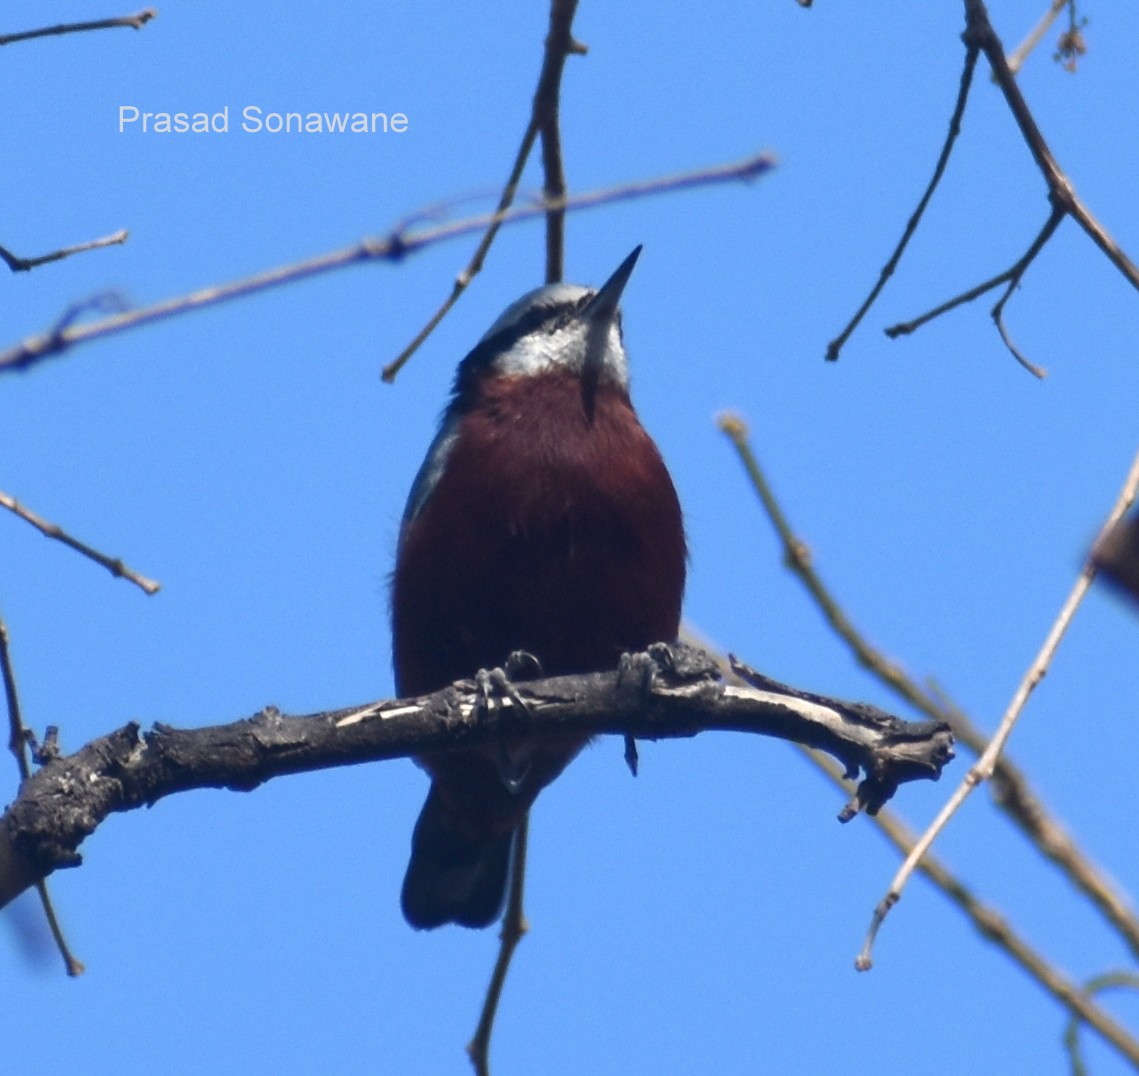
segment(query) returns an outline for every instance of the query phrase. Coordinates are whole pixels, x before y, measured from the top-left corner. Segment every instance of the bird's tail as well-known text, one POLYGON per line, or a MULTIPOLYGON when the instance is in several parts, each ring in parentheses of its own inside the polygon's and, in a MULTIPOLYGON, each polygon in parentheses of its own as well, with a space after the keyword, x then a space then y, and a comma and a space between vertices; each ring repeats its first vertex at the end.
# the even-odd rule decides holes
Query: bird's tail
POLYGON ((486 927, 496 920, 501 912, 505 897, 514 832, 497 834, 483 840, 473 840, 455 827, 433 784, 414 830, 411 856, 402 888, 401 904, 405 918, 416 929, 430 929, 452 922, 472 928, 486 927))

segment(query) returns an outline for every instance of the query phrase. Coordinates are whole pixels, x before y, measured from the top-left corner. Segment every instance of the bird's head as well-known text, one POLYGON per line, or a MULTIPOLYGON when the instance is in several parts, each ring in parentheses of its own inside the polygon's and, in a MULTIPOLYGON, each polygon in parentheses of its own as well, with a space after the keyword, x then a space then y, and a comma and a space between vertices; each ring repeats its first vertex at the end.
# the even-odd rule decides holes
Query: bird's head
POLYGON ((570 373, 580 380, 584 412, 591 415, 595 393, 599 385, 611 384, 626 394, 628 390, 628 363, 622 337, 619 301, 642 249, 638 245, 599 289, 563 283, 547 285, 531 291, 510 305, 459 364, 452 398, 412 488, 404 515, 405 526, 417 516, 441 477, 455 440, 462 416, 477 405, 480 387, 487 379, 528 377, 570 373))
POLYGON ((564 283, 545 285, 524 295, 507 308, 459 365, 454 392, 459 406, 483 377, 514 377, 566 372, 575 374, 591 385, 610 381, 626 391, 628 386, 628 364, 622 336, 619 302, 642 248, 638 245, 599 289, 564 283))

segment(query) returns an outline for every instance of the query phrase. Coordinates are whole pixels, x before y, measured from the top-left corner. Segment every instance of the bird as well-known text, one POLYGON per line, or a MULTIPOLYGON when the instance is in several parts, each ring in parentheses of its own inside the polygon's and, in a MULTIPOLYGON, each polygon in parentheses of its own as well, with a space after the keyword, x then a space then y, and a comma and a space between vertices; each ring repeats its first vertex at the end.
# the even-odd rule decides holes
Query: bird
MULTIPOLYGON (((391 590, 393 667, 399 697, 419 696, 503 666, 509 655, 531 655, 547 677, 617 668, 622 656, 677 639, 688 556, 681 507, 668 468, 632 406, 619 302, 642 249, 638 245, 599 289, 558 282, 534 289, 510 305, 459 363, 450 400, 410 491, 400 526, 391 590)), ((433 780, 415 829, 400 902, 405 917, 418 930, 454 923, 475 929, 491 925, 503 912, 515 834, 540 791, 561 773, 590 739, 586 735, 516 737, 493 745, 430 753, 416 759, 433 780)))

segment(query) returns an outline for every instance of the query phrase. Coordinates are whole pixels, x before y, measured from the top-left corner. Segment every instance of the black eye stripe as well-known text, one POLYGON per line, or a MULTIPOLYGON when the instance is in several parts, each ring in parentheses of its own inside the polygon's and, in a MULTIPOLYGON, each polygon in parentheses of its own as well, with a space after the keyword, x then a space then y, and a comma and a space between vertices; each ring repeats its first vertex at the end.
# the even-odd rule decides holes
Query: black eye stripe
POLYGON ((596 293, 590 290, 578 300, 534 307, 528 310, 519 318, 475 346, 459 364, 453 391, 456 397, 461 397, 466 389, 470 387, 481 372, 490 366, 496 358, 510 350, 519 340, 528 335, 540 331, 552 334, 572 321, 596 293))

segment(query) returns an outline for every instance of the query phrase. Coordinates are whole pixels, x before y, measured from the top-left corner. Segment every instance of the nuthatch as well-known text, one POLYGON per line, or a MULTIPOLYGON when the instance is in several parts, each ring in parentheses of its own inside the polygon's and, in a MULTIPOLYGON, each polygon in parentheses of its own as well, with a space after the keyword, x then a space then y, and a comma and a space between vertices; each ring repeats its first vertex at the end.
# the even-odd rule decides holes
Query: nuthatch
MULTIPOLYGON (((530 292, 509 306, 458 366, 452 397, 411 490, 402 522, 392 586, 393 655, 397 690, 402 697, 424 694, 503 663, 512 652, 532 653, 548 676, 613 669, 622 655, 676 639, 686 572, 686 549, 681 510, 669 473, 632 407, 618 303, 641 250, 638 246, 599 289, 556 283, 530 292)), ((513 740, 503 745, 435 753, 418 759, 433 781, 415 829, 401 898, 410 925, 426 930, 452 921, 470 927, 487 927, 502 911, 515 832, 541 789, 555 779, 588 741, 583 736, 513 740)))

